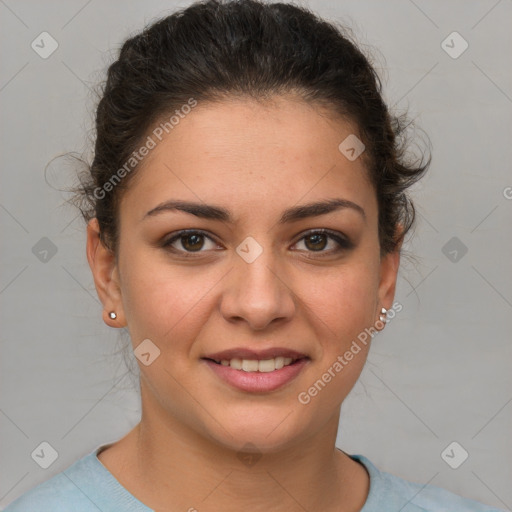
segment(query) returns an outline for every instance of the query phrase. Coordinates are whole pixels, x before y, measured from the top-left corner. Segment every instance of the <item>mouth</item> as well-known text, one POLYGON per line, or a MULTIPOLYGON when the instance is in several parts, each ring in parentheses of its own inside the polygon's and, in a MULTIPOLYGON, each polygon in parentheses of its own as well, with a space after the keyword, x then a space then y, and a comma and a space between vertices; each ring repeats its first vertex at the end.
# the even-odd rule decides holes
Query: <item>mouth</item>
POLYGON ((240 370, 246 372, 252 372, 269 373, 283 368, 289 366, 291 366, 304 359, 310 359, 305 356, 297 358, 277 356, 279 357, 264 359, 250 359, 242 358, 222 359, 202 358, 206 360, 222 366, 229 367, 235 370, 240 370))
POLYGON ((220 380, 239 390, 253 393, 274 391, 288 383, 298 376, 311 360, 307 355, 287 349, 275 348, 257 352, 245 349, 236 349, 220 352, 201 358, 220 380))

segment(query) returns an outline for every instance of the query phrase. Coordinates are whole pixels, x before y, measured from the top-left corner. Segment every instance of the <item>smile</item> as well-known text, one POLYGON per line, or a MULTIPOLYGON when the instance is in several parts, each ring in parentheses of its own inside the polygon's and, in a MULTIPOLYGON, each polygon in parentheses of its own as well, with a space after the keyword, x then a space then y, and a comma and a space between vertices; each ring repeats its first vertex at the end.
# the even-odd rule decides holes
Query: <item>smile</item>
POLYGON ((202 359, 219 380, 238 390, 254 393, 263 393, 273 391, 285 386, 298 376, 310 361, 308 357, 296 359, 280 357, 270 359, 260 360, 235 358, 228 360, 215 360, 206 358, 202 359))
POLYGON ((294 359, 289 357, 278 357, 262 360, 233 358, 229 360, 213 360, 214 362, 223 366, 228 366, 236 370, 241 370, 247 372, 261 372, 266 373, 281 369, 284 367, 294 363, 298 359, 294 359))

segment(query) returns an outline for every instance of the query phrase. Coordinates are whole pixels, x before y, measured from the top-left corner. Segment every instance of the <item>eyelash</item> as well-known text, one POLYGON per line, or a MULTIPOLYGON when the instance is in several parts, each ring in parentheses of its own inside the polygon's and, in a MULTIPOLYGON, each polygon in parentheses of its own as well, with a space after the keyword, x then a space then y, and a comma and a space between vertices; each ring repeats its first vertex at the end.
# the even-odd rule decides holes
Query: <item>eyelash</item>
MULTIPOLYGON (((347 250, 352 249, 354 245, 351 241, 341 236, 335 232, 325 229, 318 229, 306 232, 296 243, 298 243, 309 236, 315 235, 317 234, 326 235, 337 243, 339 247, 333 250, 327 251, 322 250, 318 251, 306 251, 308 252, 320 255, 318 256, 335 254, 347 250)), ((203 231, 199 230, 183 230, 178 232, 170 238, 162 243, 161 247, 172 252, 177 253, 187 258, 194 258, 203 251, 189 251, 181 250, 171 247, 174 242, 188 235, 200 235, 215 243, 215 240, 203 231)))

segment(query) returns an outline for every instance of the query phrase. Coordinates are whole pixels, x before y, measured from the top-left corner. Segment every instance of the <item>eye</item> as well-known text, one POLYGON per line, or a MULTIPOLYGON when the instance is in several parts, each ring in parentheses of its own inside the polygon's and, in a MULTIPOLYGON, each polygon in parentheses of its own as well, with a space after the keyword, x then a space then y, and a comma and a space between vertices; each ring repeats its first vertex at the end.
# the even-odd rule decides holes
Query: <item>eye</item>
POLYGON ((177 233, 162 244, 162 247, 167 248, 174 252, 180 253, 187 257, 192 253, 198 252, 202 252, 201 250, 204 246, 204 239, 207 239, 216 246, 218 246, 211 237, 207 236, 204 232, 196 230, 184 230, 177 233), (174 247, 174 243, 180 245, 184 250, 174 247))
POLYGON ((342 235, 325 229, 321 229, 307 232, 297 243, 297 244, 304 240, 304 244, 306 247, 308 252, 327 254, 332 254, 353 248, 353 243, 342 235), (335 247, 329 250, 324 250, 327 245, 329 239, 334 241, 335 247))
MULTIPOLYGON (((307 252, 320 253, 320 255, 325 255, 338 253, 353 248, 354 244, 349 240, 339 233, 324 229, 308 231, 294 246, 304 240, 304 244, 307 252), (334 241, 334 247, 329 250, 324 250, 327 245, 329 240, 334 241)), ((219 246, 213 239, 204 232, 199 230, 183 230, 178 232, 162 243, 162 247, 175 253, 179 253, 185 257, 194 257, 194 253, 200 253, 205 247, 205 239, 211 242, 214 246, 209 249, 214 249, 219 246)))

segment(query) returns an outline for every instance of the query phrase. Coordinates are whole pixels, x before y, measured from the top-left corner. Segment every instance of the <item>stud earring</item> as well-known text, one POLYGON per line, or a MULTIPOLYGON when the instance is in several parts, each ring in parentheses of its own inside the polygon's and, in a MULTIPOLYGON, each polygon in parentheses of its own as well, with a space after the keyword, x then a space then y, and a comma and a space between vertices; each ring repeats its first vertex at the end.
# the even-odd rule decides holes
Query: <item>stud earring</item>
POLYGON ((109 317, 114 320, 117 318, 117 314, 113 311, 109 313, 109 317))
POLYGON ((388 322, 387 321, 387 316, 386 318, 387 313, 387 309, 383 307, 382 309, 381 307, 381 313, 379 316, 379 320, 384 323, 388 322))

